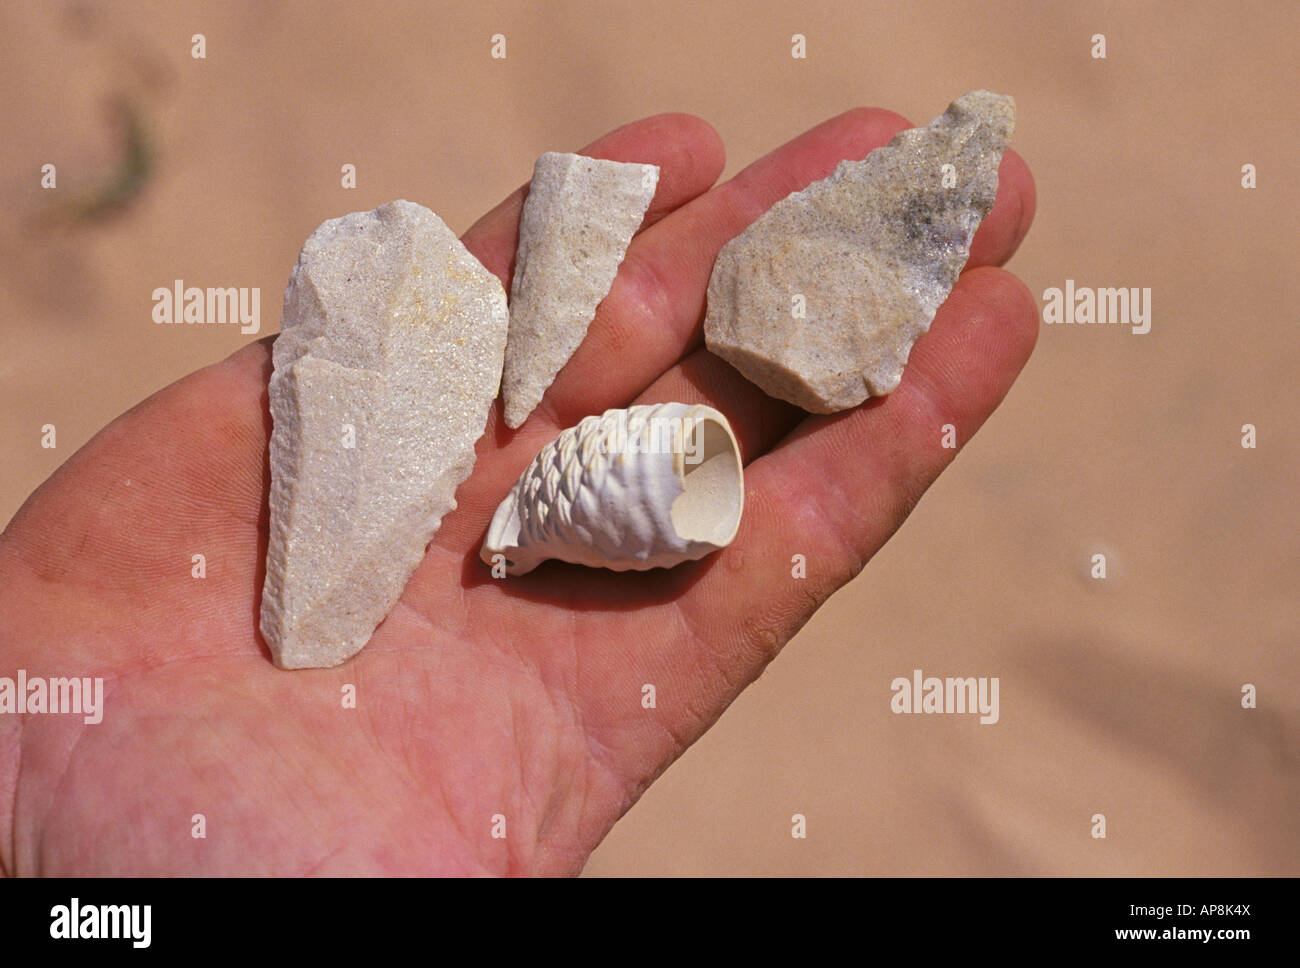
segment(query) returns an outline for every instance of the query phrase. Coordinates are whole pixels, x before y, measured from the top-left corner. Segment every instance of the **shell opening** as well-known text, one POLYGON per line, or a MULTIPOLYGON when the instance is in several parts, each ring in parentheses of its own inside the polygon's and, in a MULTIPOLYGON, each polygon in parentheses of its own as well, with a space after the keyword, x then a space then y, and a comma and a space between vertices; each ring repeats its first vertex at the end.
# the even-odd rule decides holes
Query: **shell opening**
POLYGON ((690 422, 685 444, 685 453, 700 456, 698 461, 683 460, 680 465, 683 493, 674 500, 670 512, 673 527, 683 539, 723 546, 729 543, 737 531, 743 507, 743 472, 737 444, 729 428, 715 419, 708 417, 690 422))

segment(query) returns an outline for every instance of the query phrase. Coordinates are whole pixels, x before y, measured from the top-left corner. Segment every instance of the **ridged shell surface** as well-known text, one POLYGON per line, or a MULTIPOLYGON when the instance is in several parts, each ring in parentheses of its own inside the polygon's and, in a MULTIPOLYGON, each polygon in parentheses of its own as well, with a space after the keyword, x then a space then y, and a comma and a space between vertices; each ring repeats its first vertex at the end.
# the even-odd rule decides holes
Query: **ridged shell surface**
POLYGON ((606 411, 562 432, 536 456, 496 511, 480 555, 488 565, 504 563, 507 574, 524 574, 548 558, 618 570, 666 567, 701 558, 733 540, 743 506, 743 474, 738 446, 726 418, 714 408, 677 402, 606 411))

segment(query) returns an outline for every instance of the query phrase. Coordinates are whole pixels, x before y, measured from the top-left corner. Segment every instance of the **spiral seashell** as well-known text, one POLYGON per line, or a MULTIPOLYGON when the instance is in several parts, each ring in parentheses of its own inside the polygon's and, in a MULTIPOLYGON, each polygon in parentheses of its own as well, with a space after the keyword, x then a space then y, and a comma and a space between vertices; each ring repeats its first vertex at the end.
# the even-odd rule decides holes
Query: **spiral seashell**
POLYGON ((744 498, 742 465, 738 445, 724 415, 704 405, 668 403, 611 410, 585 419, 560 434, 537 455, 496 510, 480 553, 487 565, 503 563, 507 574, 522 575, 549 558, 621 571, 666 567, 701 558, 730 543, 738 529, 744 498))

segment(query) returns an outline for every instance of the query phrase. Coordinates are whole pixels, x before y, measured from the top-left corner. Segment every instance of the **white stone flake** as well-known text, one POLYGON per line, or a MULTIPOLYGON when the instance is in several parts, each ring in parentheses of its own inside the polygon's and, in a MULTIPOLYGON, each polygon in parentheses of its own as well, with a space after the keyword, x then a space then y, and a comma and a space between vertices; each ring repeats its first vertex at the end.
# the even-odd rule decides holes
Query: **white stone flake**
POLYGON ((323 223, 305 243, 286 290, 282 331, 275 343, 269 398, 274 423, 270 446, 270 535, 260 625, 277 665, 287 669, 336 666, 360 650, 396 602, 444 516, 455 507, 454 491, 473 469, 475 442, 481 435, 501 378, 507 327, 506 298, 500 282, 475 259, 433 211, 408 201, 397 201, 365 213, 355 213, 323 223))
POLYGON ((659 171, 658 166, 595 159, 573 154, 549 152, 538 158, 521 217, 518 248, 511 290, 509 332, 502 387, 506 425, 520 427, 582 341, 600 303, 609 292, 632 237, 638 229, 655 192, 659 171))

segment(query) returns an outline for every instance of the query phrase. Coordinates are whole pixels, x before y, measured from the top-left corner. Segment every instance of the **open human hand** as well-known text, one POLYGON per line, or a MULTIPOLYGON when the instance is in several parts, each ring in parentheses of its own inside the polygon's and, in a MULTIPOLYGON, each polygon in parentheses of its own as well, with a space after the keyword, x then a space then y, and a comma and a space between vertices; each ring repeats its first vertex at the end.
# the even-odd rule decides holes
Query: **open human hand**
MULTIPOLYGON (((724 163, 719 136, 699 118, 666 114, 624 126, 583 149, 584 155, 661 165, 657 197, 585 339, 522 429, 508 431, 495 404, 472 472, 400 599, 362 653, 335 669, 277 670, 257 629, 267 543, 270 340, 259 341, 157 393, 106 427, 30 497, 0 538, 0 675, 103 677, 103 721, 60 715, 0 716, 0 863, 5 873, 64 875, 224 874, 573 873, 648 785, 714 722, 832 592, 852 578, 895 531, 955 452, 940 443, 947 423, 965 443, 1002 399, 1033 348, 1037 305, 1023 284, 1001 269, 1029 228, 1036 198, 1029 170, 1012 151, 1002 161, 997 203, 976 234, 968 266, 913 354, 896 392, 834 416, 812 416, 766 395, 701 346, 706 287, 718 249, 778 200, 887 142, 909 123, 889 111, 856 109, 819 125, 714 188, 724 163), (583 417, 613 407, 668 401, 705 402, 727 415, 746 460, 746 508, 735 542, 715 555, 668 570, 622 574, 551 562, 525 576, 496 581, 477 553, 494 508, 541 446, 583 417), (206 578, 191 577, 192 555, 205 555, 206 578), (804 555, 807 578, 792 578, 792 555, 804 555), (655 685, 655 705, 643 707, 643 685, 655 685)), ((473 225, 463 242, 509 288, 523 188, 473 225)))

